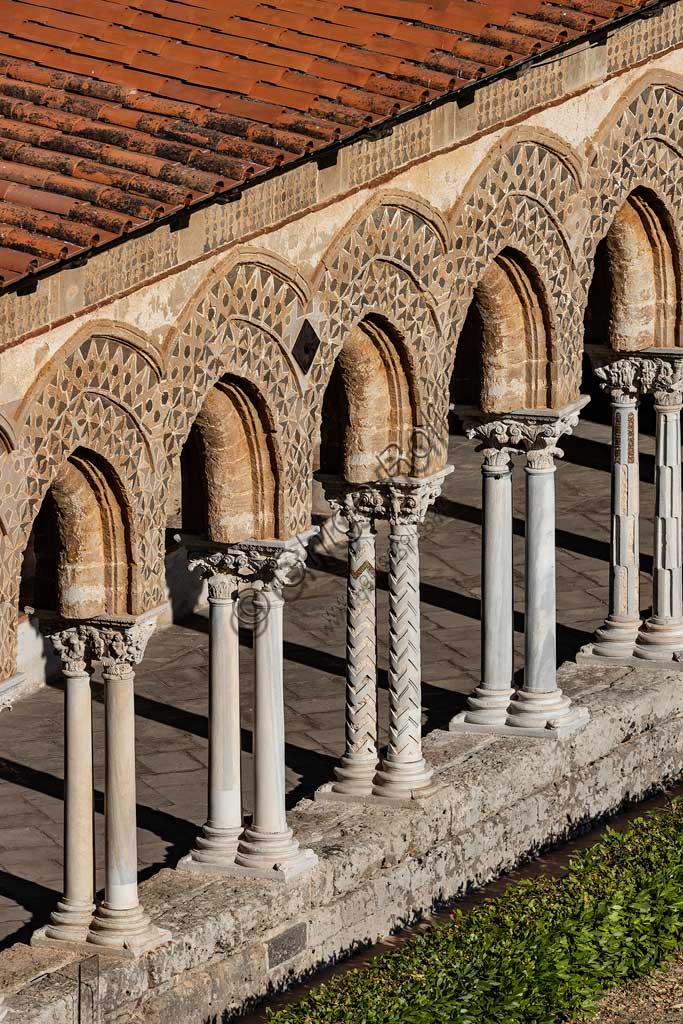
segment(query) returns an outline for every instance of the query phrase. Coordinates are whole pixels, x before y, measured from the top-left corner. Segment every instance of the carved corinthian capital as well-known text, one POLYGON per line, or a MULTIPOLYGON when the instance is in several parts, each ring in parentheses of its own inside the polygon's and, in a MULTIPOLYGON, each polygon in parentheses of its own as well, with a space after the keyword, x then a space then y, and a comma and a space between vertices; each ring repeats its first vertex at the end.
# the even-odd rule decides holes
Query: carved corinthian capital
POLYGON ((423 522, 429 508, 440 494, 445 477, 453 471, 453 466, 446 466, 444 469, 426 478, 399 477, 381 482, 376 486, 383 499, 382 517, 387 519, 391 525, 417 525, 423 522))
POLYGON ((50 639, 56 654, 60 657, 64 673, 68 675, 82 675, 86 673, 89 659, 93 656, 92 644, 86 628, 82 626, 74 626, 50 634, 50 639))
POLYGON ((519 451, 511 438, 509 422, 497 420, 488 422, 476 421, 465 421, 464 428, 467 437, 477 442, 476 452, 482 452, 484 465, 493 469, 505 469, 509 466, 511 455, 519 451))
POLYGON ((601 389, 611 396, 613 401, 633 401, 646 390, 642 377, 641 369, 642 361, 634 358, 623 358, 595 369, 595 376, 599 380, 601 389))
POLYGON ((647 390, 654 395, 656 403, 660 405, 679 405, 683 400, 683 359, 647 358, 641 361, 641 375, 647 390))
POLYGON ((240 580, 248 576, 249 572, 249 560, 245 552, 235 548, 231 549, 211 551, 197 551, 191 550, 188 554, 188 568, 191 572, 199 569, 201 578, 207 581, 210 599, 227 600, 233 598, 240 580))
POLYGON ((345 489, 340 487, 338 493, 331 493, 327 495, 328 502, 333 511, 343 516, 350 525, 357 525, 371 521, 383 514, 385 502, 382 492, 378 486, 373 484, 355 485, 351 488, 345 489))
POLYGON ((133 666, 139 664, 143 659, 147 644, 154 630, 156 624, 155 620, 149 620, 134 622, 112 620, 106 622, 91 624, 85 627, 92 641, 95 658, 101 662, 107 674, 123 676, 129 674, 133 666))

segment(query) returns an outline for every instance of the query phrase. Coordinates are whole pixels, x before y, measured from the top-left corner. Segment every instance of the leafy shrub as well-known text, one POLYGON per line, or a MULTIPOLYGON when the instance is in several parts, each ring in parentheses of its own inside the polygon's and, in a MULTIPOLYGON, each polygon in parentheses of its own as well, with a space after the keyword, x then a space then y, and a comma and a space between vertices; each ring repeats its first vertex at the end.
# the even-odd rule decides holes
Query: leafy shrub
POLYGON ((683 809, 675 803, 669 810, 653 812, 633 822, 625 833, 608 830, 599 843, 571 860, 567 875, 560 879, 541 877, 510 886, 502 895, 465 914, 456 910, 449 925, 435 927, 410 939, 398 949, 378 956, 366 967, 340 975, 283 1010, 269 1015, 270 1024, 550 1024, 591 1010, 603 990, 634 977, 648 974, 683 942, 683 809))

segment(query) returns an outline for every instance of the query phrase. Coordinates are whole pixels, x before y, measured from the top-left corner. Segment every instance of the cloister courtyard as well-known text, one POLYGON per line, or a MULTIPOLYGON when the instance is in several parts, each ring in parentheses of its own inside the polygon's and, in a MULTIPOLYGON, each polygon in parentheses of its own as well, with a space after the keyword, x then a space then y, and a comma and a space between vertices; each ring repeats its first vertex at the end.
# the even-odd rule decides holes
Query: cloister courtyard
MULTIPOLYGON (((139 862, 142 879, 175 862, 189 850, 206 813, 208 622, 205 613, 197 613, 180 623, 156 631, 136 675, 137 798, 139 862)), ((18 702, 0 718, 3 737, 0 782, 3 827, 0 837, 0 936, 4 946, 29 937, 37 926, 45 923, 62 887, 63 756, 61 687, 58 683, 18 702)), ((481 460, 470 440, 454 432, 449 445, 449 460, 456 467, 427 518, 421 540, 423 730, 445 729, 480 679, 481 460)), ((344 748, 346 571, 345 544, 314 555, 303 583, 285 590, 285 684, 286 780, 289 807, 329 780, 344 748)), ((608 402, 600 396, 589 406, 573 436, 564 439, 565 457, 557 468, 557 615, 558 663, 574 657, 604 619, 608 595, 610 516, 610 431, 608 402)), ((641 583, 644 608, 650 600, 651 578, 654 436, 641 426, 641 583)), ((250 628, 244 627, 241 638, 243 803, 246 815, 252 811, 251 720, 253 705, 250 628)), ((523 660, 524 566, 523 475, 520 465, 514 476, 515 648, 518 673, 523 660)), ((103 844, 104 727, 101 682, 94 678, 96 829, 98 848, 103 844)), ((378 631, 380 744, 386 745, 386 632, 378 631)), ((380 621, 387 617, 386 539, 380 532, 378 602, 380 621)), ((102 858, 98 858, 98 888, 103 885, 102 858)))

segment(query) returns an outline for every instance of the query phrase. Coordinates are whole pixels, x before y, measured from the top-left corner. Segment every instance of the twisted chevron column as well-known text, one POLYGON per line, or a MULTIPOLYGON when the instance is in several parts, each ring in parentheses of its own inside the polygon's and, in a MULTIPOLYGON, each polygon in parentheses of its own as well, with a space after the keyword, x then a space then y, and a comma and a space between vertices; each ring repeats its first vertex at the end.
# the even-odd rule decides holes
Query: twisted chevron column
POLYGON ((602 627, 596 632, 592 653, 604 657, 631 656, 641 623, 640 614, 639 498, 638 403, 640 391, 639 359, 622 359, 596 370, 596 375, 601 382, 601 388, 611 396, 612 405, 611 547, 608 615, 602 627))
POLYGON ((433 772, 422 755, 421 718, 421 704, 419 523, 423 522, 428 509, 440 492, 444 476, 453 469, 449 468, 424 480, 410 478, 398 478, 382 484, 390 529, 389 556, 389 742, 387 751, 375 776, 372 792, 375 796, 396 799, 412 798, 414 794, 430 785, 433 772))
POLYGON ((334 793, 356 795, 370 795, 378 760, 377 745, 377 686, 375 580, 376 572, 376 546, 374 525, 370 518, 349 509, 345 513, 349 522, 348 543, 346 658, 346 687, 345 752, 335 770, 336 779, 331 788, 334 793))
POLYGON ((683 406, 683 358, 671 359, 662 353, 662 358, 649 360, 653 368, 650 390, 654 393, 656 414, 655 521, 653 592, 653 614, 644 624, 638 636, 634 653, 637 658, 649 660, 671 660, 677 652, 683 649, 683 580, 681 500, 681 410, 683 406))

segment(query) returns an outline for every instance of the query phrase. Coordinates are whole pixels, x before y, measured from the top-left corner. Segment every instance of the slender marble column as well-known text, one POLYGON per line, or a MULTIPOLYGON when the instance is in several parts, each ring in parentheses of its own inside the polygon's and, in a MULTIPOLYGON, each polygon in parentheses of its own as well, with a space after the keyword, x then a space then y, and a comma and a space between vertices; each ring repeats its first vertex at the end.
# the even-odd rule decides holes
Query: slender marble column
POLYGON ((425 479, 399 478, 382 483, 390 531, 389 546, 389 742, 387 751, 375 776, 372 792, 375 796, 393 799, 409 799, 431 784, 433 771, 422 756, 421 721, 422 703, 421 694, 420 609, 419 524, 423 521, 428 509, 440 492, 444 477, 453 467, 425 479))
POLYGON ((654 572, 653 577, 653 613, 639 633, 634 653, 636 657, 648 660, 671 660, 677 651, 683 650, 683 623, 681 507, 681 431, 680 416, 683 405, 683 359, 673 363, 653 359, 656 366, 651 386, 655 397, 656 425, 654 572))
POLYGON ((235 864, 253 874, 286 880, 312 867, 318 861, 313 851, 300 848, 287 824, 285 800, 285 744, 283 678, 283 605, 282 589, 302 567, 302 558, 294 548, 275 542, 253 542, 239 546, 248 556, 252 574, 254 614, 254 669, 255 675, 253 753, 254 771, 254 811, 251 825, 245 831, 238 845, 235 864))
POLYGON ((480 442, 478 450, 483 452, 482 477, 482 497, 483 519, 482 544, 481 647, 481 682, 469 697, 467 710, 454 717, 450 724, 451 732, 474 726, 504 726, 509 702, 513 694, 513 555, 512 464, 510 455, 516 450, 505 443, 510 439, 503 423, 487 423, 467 424, 467 436, 480 442))
POLYGON ((233 868, 239 838, 242 832, 241 779, 241 751, 239 661, 239 636, 236 600, 239 574, 244 558, 240 551, 190 553, 189 570, 200 568, 208 583, 209 623, 209 718, 208 817, 191 853, 179 862, 178 869, 216 872, 225 867, 233 868))
POLYGON ((154 926, 140 904, 138 896, 137 868, 134 696, 134 666, 141 661, 155 624, 151 621, 107 620, 105 624, 90 625, 89 629, 102 664, 105 695, 105 898, 96 911, 87 938, 88 943, 122 956, 137 957, 171 939, 170 933, 154 926))
POLYGON ((376 613, 375 587, 376 581, 376 547, 374 515, 385 506, 381 494, 370 485, 346 490, 343 496, 327 492, 329 504, 348 524, 347 611, 346 642, 346 687, 345 752, 335 770, 336 781, 321 790, 341 795, 362 796, 371 794, 373 781, 378 763, 377 732, 377 692, 376 613))
POLYGON ((34 934, 31 944, 42 945, 81 943, 85 941, 95 908, 94 901, 93 770, 91 691, 90 687, 92 650, 85 629, 75 626, 49 635, 54 649, 61 659, 65 693, 64 746, 65 788, 64 807, 64 893, 51 917, 49 924, 34 934))
POLYGON ((609 610, 604 625, 596 632, 593 653, 599 656, 621 658, 631 656, 641 623, 640 615, 639 558, 639 489, 638 414, 637 410, 640 387, 639 361, 635 359, 623 359, 598 369, 595 374, 601 381, 601 388, 612 396, 611 549, 609 587, 609 610))
POLYGON ((513 730, 535 735, 550 731, 556 735, 565 735, 583 726, 588 720, 588 709, 574 706, 569 698, 556 685, 556 585, 555 562, 555 458, 563 455, 556 443, 562 434, 571 431, 578 421, 578 413, 572 413, 547 422, 519 420, 520 444, 527 454, 526 475, 525 642, 525 674, 523 688, 516 693, 508 706, 507 725, 513 730))

